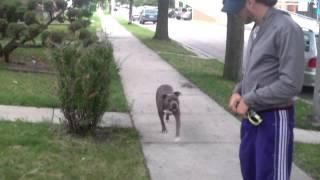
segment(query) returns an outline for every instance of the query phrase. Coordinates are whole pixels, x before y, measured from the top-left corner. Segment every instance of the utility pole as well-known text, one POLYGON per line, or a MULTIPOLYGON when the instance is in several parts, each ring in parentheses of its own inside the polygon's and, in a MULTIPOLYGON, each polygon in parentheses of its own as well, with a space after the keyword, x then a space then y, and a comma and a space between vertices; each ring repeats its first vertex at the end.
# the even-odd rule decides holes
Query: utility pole
MULTIPOLYGON (((319 63, 320 57, 320 53, 318 50, 317 55, 317 63, 315 83, 313 99, 313 123, 320 126, 320 61, 319 63)), ((319 36, 318 35, 317 41, 320 42, 319 36)), ((320 23, 319 25, 319 31, 320 29, 320 23)), ((320 9, 317 9, 317 13, 318 11, 320 9)), ((320 44, 318 43, 317 43, 318 45, 320 44)))

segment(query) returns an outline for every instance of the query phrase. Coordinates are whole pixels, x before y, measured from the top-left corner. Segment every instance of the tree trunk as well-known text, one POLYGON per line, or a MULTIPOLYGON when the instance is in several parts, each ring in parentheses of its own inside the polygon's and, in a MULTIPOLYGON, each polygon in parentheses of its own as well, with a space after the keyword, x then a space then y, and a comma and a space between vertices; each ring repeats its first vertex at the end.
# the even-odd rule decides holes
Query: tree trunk
MULTIPOLYGON (((320 126, 320 61, 319 63, 320 56, 320 52, 318 52, 317 57, 317 67, 316 74, 314 91, 313 100, 313 123, 320 126)), ((320 42, 319 38, 318 36, 317 41, 320 42)), ((319 28, 320 30, 320 26, 319 24, 319 28)))
POLYGON ((3 54, 5 62, 8 63, 10 62, 10 55, 15 49, 19 47, 19 44, 17 43, 15 38, 11 40, 3 49, 3 54))
POLYGON ((225 60, 223 77, 230 80, 237 81, 241 78, 242 63, 243 55, 244 31, 244 25, 241 20, 237 17, 233 15, 228 14, 227 31, 226 49, 225 56, 225 60))
POLYGON ((4 59, 6 63, 9 63, 10 61, 10 54, 8 53, 4 53, 4 59))
POLYGON ((109 12, 110 15, 112 12, 112 7, 111 0, 108 0, 109 12))
POLYGON ((168 16, 169 0, 158 0, 158 12, 157 23, 156 30, 155 34, 154 39, 163 40, 169 40, 168 31, 168 16))
POLYGON ((128 24, 132 24, 132 19, 133 19, 132 15, 133 1, 134 0, 130 0, 129 5, 129 19, 128 24))

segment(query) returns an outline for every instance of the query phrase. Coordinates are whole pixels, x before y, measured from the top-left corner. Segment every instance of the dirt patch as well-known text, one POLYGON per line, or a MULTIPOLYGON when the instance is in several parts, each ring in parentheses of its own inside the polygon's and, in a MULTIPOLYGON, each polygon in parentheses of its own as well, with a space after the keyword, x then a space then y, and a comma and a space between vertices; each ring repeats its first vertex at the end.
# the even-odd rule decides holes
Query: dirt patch
POLYGON ((94 139, 96 143, 109 143, 111 141, 112 135, 112 134, 109 128, 97 128, 94 135, 94 139))

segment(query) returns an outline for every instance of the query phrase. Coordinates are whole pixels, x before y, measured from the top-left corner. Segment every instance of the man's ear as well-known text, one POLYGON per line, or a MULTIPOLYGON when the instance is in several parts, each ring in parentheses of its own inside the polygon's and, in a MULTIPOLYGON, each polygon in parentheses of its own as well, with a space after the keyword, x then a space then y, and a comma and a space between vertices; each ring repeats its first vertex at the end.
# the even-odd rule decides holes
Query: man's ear
POLYGON ((175 91, 174 93, 177 97, 181 95, 182 94, 178 91, 175 91))
POLYGON ((167 94, 163 94, 165 95, 162 95, 162 99, 165 99, 167 96, 167 94))

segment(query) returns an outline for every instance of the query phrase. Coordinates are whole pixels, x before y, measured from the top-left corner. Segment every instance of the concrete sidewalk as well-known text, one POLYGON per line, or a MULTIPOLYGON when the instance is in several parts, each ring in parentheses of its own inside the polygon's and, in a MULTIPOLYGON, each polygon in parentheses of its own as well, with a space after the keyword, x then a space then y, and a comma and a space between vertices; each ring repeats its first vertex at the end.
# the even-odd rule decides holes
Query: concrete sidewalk
MULTIPOLYGON (((43 122, 54 123, 56 124, 61 123, 64 118, 63 114, 62 114, 60 109, 54 108, 44 108, 30 107, 10 106, 4 105, 0 105, 0 120, 14 121, 19 120, 19 121, 32 122, 43 122)), ((127 113, 109 112, 107 112, 103 115, 101 123, 100 122, 99 126, 104 127, 109 127, 113 126, 118 127, 128 127, 128 128, 132 127, 132 123, 130 117, 127 113)))
MULTIPOLYGON (((240 166, 238 156, 240 123, 238 121, 215 102, 205 94, 195 87, 189 88, 181 85, 191 83, 182 76, 173 68, 164 61, 155 53, 145 46, 122 27, 111 17, 104 16, 103 20, 105 31, 109 33, 109 37, 114 47, 114 52, 116 60, 120 68, 120 72, 127 99, 132 109, 132 115, 135 126, 142 136, 141 142, 146 161, 152 180, 210 180, 214 179, 221 180, 225 179, 230 180, 237 180, 241 179, 240 166), (182 93, 181 99, 182 123, 181 141, 177 143, 174 142, 174 129, 175 125, 173 119, 167 124, 169 132, 166 136, 160 133, 160 122, 157 114, 155 102, 155 93, 158 86, 165 83, 171 85, 182 93)), ((298 168, 294 167, 292 180, 309 180, 310 178, 298 168)))

